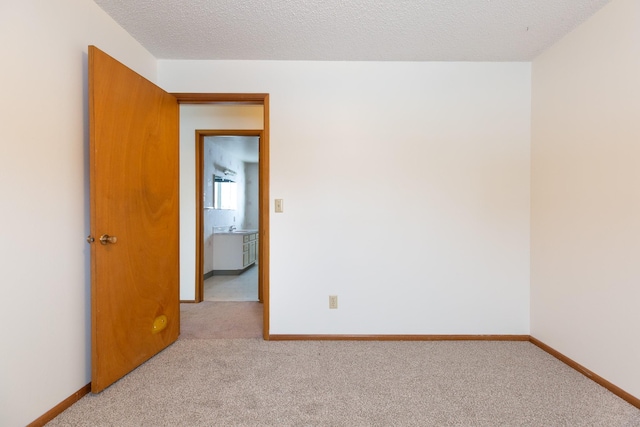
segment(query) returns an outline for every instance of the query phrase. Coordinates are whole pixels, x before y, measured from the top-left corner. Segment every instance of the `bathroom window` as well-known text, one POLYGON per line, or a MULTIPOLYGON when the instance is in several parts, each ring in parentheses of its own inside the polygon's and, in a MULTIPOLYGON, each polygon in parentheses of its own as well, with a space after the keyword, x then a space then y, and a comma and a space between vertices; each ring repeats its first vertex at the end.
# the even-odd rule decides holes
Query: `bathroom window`
POLYGON ((237 210, 237 185, 234 181, 218 176, 214 176, 214 187, 213 191, 214 209, 237 210))

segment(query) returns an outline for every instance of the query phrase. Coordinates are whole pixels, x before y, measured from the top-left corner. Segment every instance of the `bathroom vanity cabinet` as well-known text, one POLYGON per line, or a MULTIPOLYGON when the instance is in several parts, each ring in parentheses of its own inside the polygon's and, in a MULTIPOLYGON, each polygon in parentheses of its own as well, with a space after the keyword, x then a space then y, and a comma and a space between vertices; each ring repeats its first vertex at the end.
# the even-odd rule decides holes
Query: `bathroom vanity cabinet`
POLYGON ((236 275, 240 274, 256 263, 258 251, 258 232, 254 230, 238 231, 219 233, 214 233, 213 238, 213 275, 236 275))

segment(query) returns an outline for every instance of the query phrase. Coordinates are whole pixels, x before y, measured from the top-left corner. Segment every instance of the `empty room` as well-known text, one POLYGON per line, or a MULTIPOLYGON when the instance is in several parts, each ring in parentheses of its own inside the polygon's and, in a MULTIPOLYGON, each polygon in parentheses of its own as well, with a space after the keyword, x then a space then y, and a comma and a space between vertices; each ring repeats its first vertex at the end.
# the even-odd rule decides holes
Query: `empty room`
MULTIPOLYGON (((227 1, 5 0, 0 6, 3 95, 0 168, 3 272, 0 318, 5 328, 0 357, 0 425, 405 425, 640 425, 640 309, 640 167, 640 4, 637 0, 475 1, 227 1), (209 200, 196 193, 198 135, 225 130, 260 139, 254 176, 259 176, 258 215, 243 225, 230 213, 222 227, 231 235, 235 224, 251 249, 257 277, 262 318, 259 338, 184 339, 179 307, 204 305, 200 277, 212 263, 197 246, 202 226, 196 210, 209 200), (151 344, 151 354, 106 360, 102 348, 124 356, 124 342, 151 344), (119 102, 150 98, 153 106, 169 106, 160 121, 145 108, 119 102), (114 219, 101 226, 96 194, 102 192, 114 219), (105 298, 118 301, 125 320, 116 321, 111 307, 97 309, 105 298), (112 160, 118 156, 127 164, 143 165, 137 180, 112 160), (207 120, 186 126, 191 109, 207 113, 207 120), (147 280, 166 294, 142 294, 138 285, 147 280), (153 220, 138 223, 133 214, 138 207, 153 220), (99 162, 98 139, 112 151, 99 162), (127 74, 135 90, 113 83, 127 74), (116 183, 134 199, 116 199, 116 183), (104 382, 96 375, 111 369, 117 371, 104 382), (120 138, 135 127, 140 137, 120 138), (133 273, 134 257, 145 273, 133 273), (171 136, 159 143, 160 128, 171 136)), ((231 170, 240 183, 245 169, 225 163, 210 179, 231 170)))

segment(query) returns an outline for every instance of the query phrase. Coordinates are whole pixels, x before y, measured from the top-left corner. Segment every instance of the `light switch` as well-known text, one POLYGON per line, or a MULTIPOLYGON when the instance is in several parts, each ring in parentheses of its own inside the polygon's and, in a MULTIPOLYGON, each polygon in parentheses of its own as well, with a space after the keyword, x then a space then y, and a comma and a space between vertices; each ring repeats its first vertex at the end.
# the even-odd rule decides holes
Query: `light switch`
POLYGON ((275 212, 278 213, 282 213, 283 211, 283 199, 275 199, 275 212))

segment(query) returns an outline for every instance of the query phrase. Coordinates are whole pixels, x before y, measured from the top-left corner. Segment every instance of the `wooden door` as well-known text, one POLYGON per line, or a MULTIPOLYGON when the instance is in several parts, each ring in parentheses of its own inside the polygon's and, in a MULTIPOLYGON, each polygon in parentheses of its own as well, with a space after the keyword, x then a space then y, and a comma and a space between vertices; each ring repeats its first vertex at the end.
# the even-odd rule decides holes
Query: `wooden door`
POLYGON ((92 393, 101 391, 175 341, 179 334, 179 211, 178 142, 179 112, 177 99, 95 47, 89 46, 89 72, 91 235, 95 240, 91 245, 92 393))

